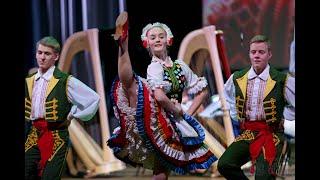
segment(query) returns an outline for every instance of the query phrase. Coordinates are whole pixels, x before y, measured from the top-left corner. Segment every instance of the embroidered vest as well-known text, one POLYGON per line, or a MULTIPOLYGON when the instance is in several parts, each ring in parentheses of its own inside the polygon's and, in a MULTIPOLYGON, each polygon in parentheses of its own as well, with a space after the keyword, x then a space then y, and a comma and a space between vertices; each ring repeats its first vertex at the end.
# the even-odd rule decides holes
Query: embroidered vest
MULTIPOLYGON (((70 112, 72 105, 68 100, 67 95, 67 82, 69 77, 71 76, 62 72, 57 68, 54 69, 53 77, 49 81, 47 90, 46 94, 45 107, 45 120, 49 122, 64 122, 67 118, 68 113, 70 112)), ((31 116, 32 98, 32 93, 35 74, 27 76, 25 83, 25 120, 30 120, 31 116)))
MULTIPOLYGON (((285 104, 284 93, 284 87, 287 75, 278 71, 270 65, 269 75, 270 74, 267 81, 264 93, 263 104, 264 110, 266 117, 266 123, 269 125, 278 125, 282 118, 285 104)), ((245 112, 246 90, 247 88, 248 74, 250 67, 234 73, 233 80, 235 87, 236 105, 238 120, 245 119, 245 112)))
POLYGON ((172 67, 167 67, 163 66, 164 71, 164 75, 163 80, 168 82, 171 83, 171 91, 166 94, 169 99, 173 98, 177 100, 180 104, 182 100, 182 94, 184 89, 186 85, 186 80, 184 74, 183 76, 181 65, 174 61, 172 67))

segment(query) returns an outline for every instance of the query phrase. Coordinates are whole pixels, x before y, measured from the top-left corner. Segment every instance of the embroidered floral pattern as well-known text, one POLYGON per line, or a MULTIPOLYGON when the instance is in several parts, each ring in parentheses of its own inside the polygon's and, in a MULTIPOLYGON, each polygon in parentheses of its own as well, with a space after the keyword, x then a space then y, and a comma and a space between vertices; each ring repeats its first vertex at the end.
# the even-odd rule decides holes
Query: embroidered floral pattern
POLYGON ((173 66, 171 67, 164 67, 164 75, 163 80, 169 82, 171 85, 171 90, 167 95, 170 99, 173 98, 179 100, 183 99, 182 98, 182 93, 186 85, 186 79, 182 72, 182 70, 181 65, 176 62, 173 62, 173 66))
POLYGON ((253 140, 254 139, 254 135, 252 131, 248 130, 244 130, 246 131, 244 132, 239 136, 235 139, 235 142, 242 140, 253 140))
POLYGON ((28 135, 27 139, 25 143, 25 152, 26 152, 35 145, 37 145, 38 137, 37 132, 36 134, 36 130, 33 126, 31 130, 31 131, 28 135))
POLYGON ((52 132, 54 141, 53 153, 49 159, 47 160, 50 161, 51 161, 59 150, 65 143, 65 141, 64 140, 60 138, 58 131, 59 130, 56 130, 52 132))
POLYGON ((276 147, 280 142, 280 141, 279 137, 275 134, 273 132, 273 141, 275 144, 276 147))
MULTIPOLYGON (((254 140, 255 138, 255 134, 250 130, 245 130, 244 132, 235 139, 235 142, 242 140, 248 140, 246 141, 254 140)), ((273 141, 276 147, 280 142, 280 140, 278 136, 274 133, 273 134, 273 141)))

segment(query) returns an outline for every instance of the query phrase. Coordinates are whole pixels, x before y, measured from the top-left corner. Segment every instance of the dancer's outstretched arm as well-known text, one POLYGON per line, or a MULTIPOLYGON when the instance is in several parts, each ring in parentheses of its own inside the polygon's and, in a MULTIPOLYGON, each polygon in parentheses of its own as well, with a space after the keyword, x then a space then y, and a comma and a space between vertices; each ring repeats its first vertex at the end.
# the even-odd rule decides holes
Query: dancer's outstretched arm
POLYGON ((198 93, 193 100, 193 101, 191 105, 187 111, 187 113, 191 115, 195 115, 195 113, 202 103, 207 96, 208 94, 208 90, 206 87, 205 89, 198 93))
POLYGON ((158 88, 157 87, 154 91, 155 98, 166 111, 168 111, 172 113, 176 116, 181 116, 183 115, 183 111, 180 104, 176 101, 171 100, 168 98, 163 90, 164 89, 158 88))

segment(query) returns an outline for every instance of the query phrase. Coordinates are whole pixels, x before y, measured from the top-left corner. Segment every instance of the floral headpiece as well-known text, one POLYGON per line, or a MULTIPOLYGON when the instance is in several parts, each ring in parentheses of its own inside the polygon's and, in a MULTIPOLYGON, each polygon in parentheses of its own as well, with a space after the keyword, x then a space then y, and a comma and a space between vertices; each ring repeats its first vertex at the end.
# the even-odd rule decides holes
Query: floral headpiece
POLYGON ((173 35, 169 27, 165 24, 157 22, 156 22, 152 24, 150 23, 145 26, 142 31, 141 38, 144 47, 147 48, 147 32, 151 29, 155 27, 159 27, 163 29, 166 33, 167 37, 167 43, 169 46, 172 45, 173 37, 173 35))

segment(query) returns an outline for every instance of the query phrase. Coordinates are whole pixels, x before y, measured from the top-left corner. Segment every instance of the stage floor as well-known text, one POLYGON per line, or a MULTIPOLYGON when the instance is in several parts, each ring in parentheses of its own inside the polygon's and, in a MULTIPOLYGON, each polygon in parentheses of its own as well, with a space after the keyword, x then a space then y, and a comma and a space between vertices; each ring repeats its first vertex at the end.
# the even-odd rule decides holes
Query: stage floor
MULTIPOLYGON (((135 180, 143 180, 152 179, 152 171, 150 170, 145 170, 144 173, 140 171, 138 176, 137 173, 137 168, 129 167, 128 167, 124 170, 110 173, 110 175, 101 176, 89 178, 85 178, 87 179, 91 179, 110 180, 128 180, 126 179, 135 180)), ((177 175, 172 173, 169 177, 169 179, 174 180, 201 180, 199 179, 206 180, 211 179, 220 180, 224 180, 226 179, 221 176, 213 177, 211 177, 211 173, 207 172, 207 173, 201 176, 181 175, 177 175)), ((295 169, 294 165, 290 167, 288 165, 284 173, 284 177, 280 177, 276 179, 283 180, 281 179, 288 180, 295 180, 295 169)), ((61 179, 64 180, 74 180, 79 179, 77 180, 85 179, 83 178, 73 178, 65 176, 61 179)), ((251 176, 249 172, 245 170, 245 172, 250 180, 254 180, 254 176, 251 176)))

